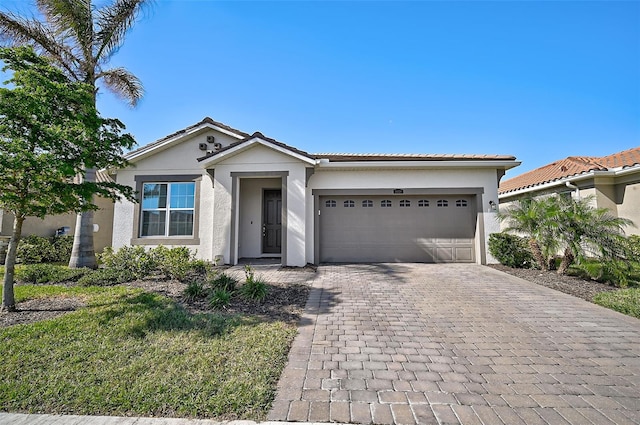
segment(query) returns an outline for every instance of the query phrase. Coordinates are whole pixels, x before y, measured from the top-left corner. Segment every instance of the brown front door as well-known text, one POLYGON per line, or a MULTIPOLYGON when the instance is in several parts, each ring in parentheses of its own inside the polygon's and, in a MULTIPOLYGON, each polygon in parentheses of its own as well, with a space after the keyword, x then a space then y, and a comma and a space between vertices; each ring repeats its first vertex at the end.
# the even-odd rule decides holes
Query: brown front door
POLYGON ((262 249, 263 253, 281 253, 281 238, 282 224, 281 220, 282 212, 282 199, 281 190, 265 190, 263 193, 263 214, 262 237, 262 249))

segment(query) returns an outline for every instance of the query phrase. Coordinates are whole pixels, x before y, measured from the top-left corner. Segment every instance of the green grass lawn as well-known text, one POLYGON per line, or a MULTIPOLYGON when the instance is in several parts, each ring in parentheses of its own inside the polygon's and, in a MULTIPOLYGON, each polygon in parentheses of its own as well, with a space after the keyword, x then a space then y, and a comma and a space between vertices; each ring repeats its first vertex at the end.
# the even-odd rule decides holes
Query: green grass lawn
POLYGON ((640 288, 628 288, 610 292, 600 293, 593 298, 595 303, 633 317, 640 318, 640 288))
POLYGON ((32 286, 15 286, 17 301, 46 296, 74 296, 84 298, 87 307, 54 319, 0 329, 0 411, 183 417, 208 417, 220 420, 233 419, 264 420, 275 394, 276 385, 286 361, 289 346, 296 332, 295 327, 280 322, 266 323, 250 317, 226 317, 214 313, 192 315, 166 297, 124 287, 92 287, 32 286))

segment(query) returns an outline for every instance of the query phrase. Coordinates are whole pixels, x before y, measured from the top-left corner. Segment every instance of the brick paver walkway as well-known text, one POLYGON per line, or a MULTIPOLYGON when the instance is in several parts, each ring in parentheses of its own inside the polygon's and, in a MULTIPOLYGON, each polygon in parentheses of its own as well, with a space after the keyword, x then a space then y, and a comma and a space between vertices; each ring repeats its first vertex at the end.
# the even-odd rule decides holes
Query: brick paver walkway
POLYGON ((268 420, 327 422, 422 424, 640 424, 640 321, 482 266, 472 265, 383 264, 379 265, 333 265, 320 267, 313 282, 313 289, 285 370, 280 381, 277 397, 268 420))

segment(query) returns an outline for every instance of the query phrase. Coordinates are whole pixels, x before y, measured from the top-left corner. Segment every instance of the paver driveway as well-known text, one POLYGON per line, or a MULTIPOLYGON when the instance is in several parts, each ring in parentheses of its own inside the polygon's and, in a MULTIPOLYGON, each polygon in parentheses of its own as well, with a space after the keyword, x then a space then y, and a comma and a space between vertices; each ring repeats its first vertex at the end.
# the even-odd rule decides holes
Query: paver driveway
POLYGON ((640 321, 488 268, 476 265, 380 264, 376 265, 331 265, 319 267, 298 335, 289 356, 289 362, 280 380, 277 397, 268 420, 399 424, 428 423, 501 424, 640 424, 640 321))

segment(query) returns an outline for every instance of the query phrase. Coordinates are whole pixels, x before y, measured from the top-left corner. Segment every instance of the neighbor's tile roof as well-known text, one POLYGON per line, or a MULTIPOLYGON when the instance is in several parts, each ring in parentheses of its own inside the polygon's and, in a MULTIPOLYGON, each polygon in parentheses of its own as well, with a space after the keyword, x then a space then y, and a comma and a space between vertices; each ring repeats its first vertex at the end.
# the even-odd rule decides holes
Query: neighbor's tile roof
POLYGON ((246 133, 214 120, 209 117, 205 117, 204 119, 197 123, 177 131, 162 138, 131 151, 126 154, 125 159, 139 153, 145 152, 154 148, 166 141, 173 138, 189 132, 189 131, 205 124, 210 124, 224 129, 237 134, 242 137, 246 137, 250 136, 246 133))
POLYGON ((500 184, 499 189, 500 194, 527 188, 586 173, 593 171, 606 171, 612 169, 631 166, 640 164, 640 147, 634 148, 602 157, 594 157, 576 156, 568 157, 504 181, 500 184))

